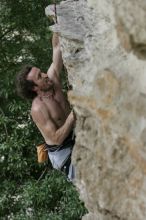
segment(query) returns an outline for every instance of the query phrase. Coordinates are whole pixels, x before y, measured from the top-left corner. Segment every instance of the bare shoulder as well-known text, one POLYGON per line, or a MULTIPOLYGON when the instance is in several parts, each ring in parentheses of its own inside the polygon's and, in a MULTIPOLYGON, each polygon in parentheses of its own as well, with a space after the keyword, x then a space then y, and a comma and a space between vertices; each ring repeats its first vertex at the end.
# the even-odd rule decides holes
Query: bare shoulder
POLYGON ((39 98, 35 98, 32 103, 31 111, 31 115, 33 119, 33 120, 35 123, 39 123, 49 117, 49 112, 47 110, 45 103, 40 100, 39 98))
POLYGON ((39 112, 41 109, 45 107, 43 102, 41 100, 41 98, 40 100, 37 96, 33 101, 32 103, 31 112, 31 113, 35 112, 39 112))

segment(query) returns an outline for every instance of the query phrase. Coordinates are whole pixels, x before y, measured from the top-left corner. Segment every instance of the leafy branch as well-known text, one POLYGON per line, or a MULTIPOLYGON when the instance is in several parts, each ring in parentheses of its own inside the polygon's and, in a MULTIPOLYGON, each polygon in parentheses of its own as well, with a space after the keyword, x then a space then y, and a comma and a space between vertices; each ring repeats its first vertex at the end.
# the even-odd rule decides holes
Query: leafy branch
POLYGON ((11 28, 6 31, 0 36, 0 40, 2 40, 6 35, 12 31, 16 30, 15 29, 15 27, 14 27, 12 28, 11 28))
MULTIPOLYGON (((7 123, 3 123, 6 135, 6 139, 7 139, 9 135, 8 134, 8 130, 6 124, 7 123)), ((5 116, 5 115, 1 107, 0 106, 0 111, 2 114, 4 118, 5 116)))

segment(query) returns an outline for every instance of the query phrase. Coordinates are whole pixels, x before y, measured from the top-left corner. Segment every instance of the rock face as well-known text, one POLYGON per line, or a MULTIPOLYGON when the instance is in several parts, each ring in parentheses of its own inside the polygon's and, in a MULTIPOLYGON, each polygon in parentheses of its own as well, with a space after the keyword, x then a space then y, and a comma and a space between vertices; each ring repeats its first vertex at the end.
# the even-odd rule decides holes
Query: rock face
POLYGON ((80 1, 67 0, 57 6, 58 24, 51 27, 53 31, 60 31, 62 50, 64 63, 67 69, 70 83, 73 85, 73 89, 69 94, 70 101, 73 105, 77 115, 76 137, 76 143, 73 154, 73 161, 76 167, 76 185, 79 190, 81 198, 84 202, 89 212, 82 220, 144 220, 146 217, 146 0, 78 0, 80 1))

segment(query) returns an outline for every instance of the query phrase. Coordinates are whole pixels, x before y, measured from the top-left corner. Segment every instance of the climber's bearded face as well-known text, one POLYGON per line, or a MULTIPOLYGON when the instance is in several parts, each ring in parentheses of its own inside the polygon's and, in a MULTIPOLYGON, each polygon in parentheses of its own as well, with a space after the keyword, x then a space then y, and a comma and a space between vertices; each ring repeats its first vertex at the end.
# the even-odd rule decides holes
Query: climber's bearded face
POLYGON ((27 80, 33 81, 36 86, 35 85, 36 89, 35 87, 34 90, 38 89, 42 91, 48 91, 52 89, 53 87, 54 89, 54 85, 52 80, 50 79, 49 78, 47 74, 42 72, 41 71, 40 69, 36 67, 32 67, 31 71, 28 73, 27 80))

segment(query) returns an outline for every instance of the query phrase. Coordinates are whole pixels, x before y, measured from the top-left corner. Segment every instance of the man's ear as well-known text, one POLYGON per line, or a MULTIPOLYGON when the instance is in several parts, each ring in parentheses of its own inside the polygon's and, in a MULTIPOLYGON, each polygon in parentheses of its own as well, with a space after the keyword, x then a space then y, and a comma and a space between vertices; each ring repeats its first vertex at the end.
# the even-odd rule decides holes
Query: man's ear
POLYGON ((33 86, 32 90, 36 92, 38 91, 38 86, 34 85, 36 86, 33 86))

